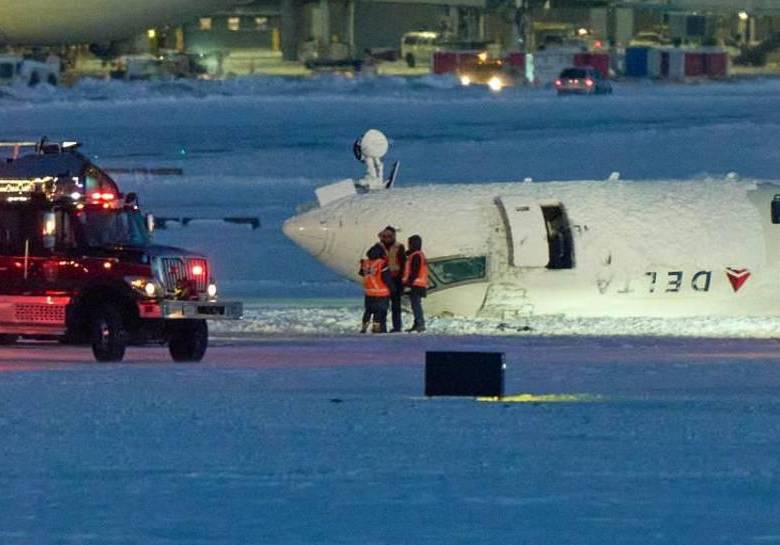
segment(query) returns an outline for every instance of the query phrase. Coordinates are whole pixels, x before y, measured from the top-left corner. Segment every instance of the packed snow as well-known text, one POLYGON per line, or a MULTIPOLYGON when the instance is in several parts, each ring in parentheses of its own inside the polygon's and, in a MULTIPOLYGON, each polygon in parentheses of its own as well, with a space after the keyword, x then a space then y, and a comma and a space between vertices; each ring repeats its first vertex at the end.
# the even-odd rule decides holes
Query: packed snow
MULTIPOLYGON (((561 316, 534 316, 509 320, 483 317, 428 317, 427 322, 427 334, 438 335, 529 336, 653 336, 714 338, 723 337, 767 339, 780 339, 780 318, 748 317, 632 318, 576 318, 561 316)), ((339 300, 267 301, 249 301, 245 306, 245 318, 242 322, 215 324, 213 330, 225 335, 236 333, 249 336, 278 335, 347 335, 359 332, 362 302, 345 303, 339 300)), ((412 318, 409 314, 406 318, 411 322, 412 318)))
POLYGON ((621 543, 748 544, 776 542, 780 537, 777 515, 780 363, 777 341, 592 337, 520 338, 417 336, 329 338, 216 339, 204 365, 167 364, 163 349, 131 349, 124 365, 95 365, 84 348, 21 346, 0 350, 0 542, 10 545, 80 543, 153 544, 392 544, 621 543), (422 398, 425 350, 498 350, 507 353, 507 393, 525 393, 516 403, 422 398))

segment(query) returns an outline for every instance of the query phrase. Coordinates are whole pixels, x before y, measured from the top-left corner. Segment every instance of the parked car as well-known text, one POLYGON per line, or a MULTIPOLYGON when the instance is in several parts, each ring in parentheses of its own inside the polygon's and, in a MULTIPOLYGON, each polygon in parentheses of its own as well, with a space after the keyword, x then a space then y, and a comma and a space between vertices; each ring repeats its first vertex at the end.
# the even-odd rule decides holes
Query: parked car
POLYGON ((612 94, 612 86, 610 82, 604 78, 598 70, 592 67, 572 67, 564 69, 556 80, 555 85, 558 95, 575 94, 589 95, 606 94, 612 94))

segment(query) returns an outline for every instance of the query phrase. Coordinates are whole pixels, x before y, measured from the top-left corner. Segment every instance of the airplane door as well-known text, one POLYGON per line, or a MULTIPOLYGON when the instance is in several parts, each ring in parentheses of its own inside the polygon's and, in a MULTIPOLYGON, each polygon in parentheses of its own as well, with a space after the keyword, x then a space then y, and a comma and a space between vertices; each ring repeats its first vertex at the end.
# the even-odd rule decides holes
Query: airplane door
POLYGON ((548 238, 544 215, 541 206, 537 203, 530 202, 521 197, 501 196, 496 201, 505 222, 509 247, 509 265, 516 267, 547 267, 550 260, 548 238))

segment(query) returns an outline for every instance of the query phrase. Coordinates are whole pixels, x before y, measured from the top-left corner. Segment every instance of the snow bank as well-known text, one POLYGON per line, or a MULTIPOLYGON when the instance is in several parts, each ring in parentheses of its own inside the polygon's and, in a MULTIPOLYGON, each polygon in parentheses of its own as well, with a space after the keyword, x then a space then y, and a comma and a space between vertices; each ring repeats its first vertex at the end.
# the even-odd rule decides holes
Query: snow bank
MULTIPOLYGON (((334 75, 320 75, 308 77, 287 77, 254 75, 221 80, 120 81, 83 78, 71 87, 53 87, 45 84, 31 88, 23 85, 0 88, 0 101, 10 106, 14 103, 23 104, 98 102, 118 102, 221 99, 233 97, 282 98, 296 100, 341 97, 347 99, 358 97, 395 98, 414 98, 422 100, 456 99, 461 100, 483 100, 488 97, 492 100, 545 100, 550 94, 550 88, 523 86, 505 89, 498 95, 481 86, 462 87, 453 75, 431 75, 410 77, 376 76, 367 75, 351 78, 334 75)), ((748 94, 762 95, 780 89, 780 82, 770 79, 749 81, 709 82, 692 85, 684 85, 648 82, 617 82, 615 89, 617 97, 652 96, 679 98, 708 96, 723 98, 748 94)))
MULTIPOLYGON (((732 338, 780 338, 780 318, 705 318, 701 317, 673 319, 649 318, 568 318, 553 316, 543 316, 515 322, 509 322, 480 318, 429 318, 427 334, 459 336, 471 335, 486 336, 514 336, 521 335, 544 336, 640 336, 732 338)), ((222 336, 239 335, 251 337, 273 335, 300 336, 315 335, 336 336, 357 334, 362 313, 362 305, 352 301, 332 302, 327 305, 314 301, 281 303, 252 303, 247 305, 244 320, 236 323, 213 323, 212 332, 222 336)), ((410 323, 412 317, 407 315, 406 320, 410 323)))

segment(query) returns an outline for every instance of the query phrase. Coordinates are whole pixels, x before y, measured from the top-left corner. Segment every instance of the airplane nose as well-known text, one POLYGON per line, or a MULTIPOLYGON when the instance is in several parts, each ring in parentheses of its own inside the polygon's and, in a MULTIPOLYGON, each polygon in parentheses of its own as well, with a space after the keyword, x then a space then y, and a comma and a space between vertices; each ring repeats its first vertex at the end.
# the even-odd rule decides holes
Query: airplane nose
POLYGON ((328 229, 314 214, 306 213, 286 220, 283 226, 283 232, 286 236, 315 257, 319 256, 325 251, 328 239, 328 229))

